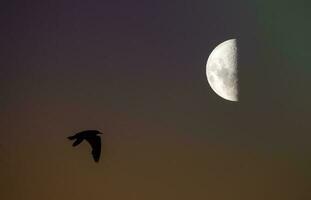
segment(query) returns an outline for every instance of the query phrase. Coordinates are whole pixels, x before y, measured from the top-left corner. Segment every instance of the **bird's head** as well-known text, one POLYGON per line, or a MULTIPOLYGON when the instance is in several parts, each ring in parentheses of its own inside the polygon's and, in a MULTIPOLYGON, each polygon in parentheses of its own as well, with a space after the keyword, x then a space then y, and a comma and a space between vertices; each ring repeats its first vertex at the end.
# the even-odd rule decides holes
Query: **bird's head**
POLYGON ((97 130, 97 134, 104 134, 102 132, 98 131, 97 130))

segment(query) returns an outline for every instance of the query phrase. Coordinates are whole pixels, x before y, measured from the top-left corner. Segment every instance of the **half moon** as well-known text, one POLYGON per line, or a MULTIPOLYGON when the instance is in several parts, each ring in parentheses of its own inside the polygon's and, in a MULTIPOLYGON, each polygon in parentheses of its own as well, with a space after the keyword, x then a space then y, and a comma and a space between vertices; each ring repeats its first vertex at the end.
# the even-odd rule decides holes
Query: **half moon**
POLYGON ((207 61, 206 68, 206 73, 209 84, 216 94, 223 98, 227 100, 234 101, 238 101, 239 99, 238 71, 238 54, 237 43, 236 39, 230 39, 218 45, 211 53, 207 61))

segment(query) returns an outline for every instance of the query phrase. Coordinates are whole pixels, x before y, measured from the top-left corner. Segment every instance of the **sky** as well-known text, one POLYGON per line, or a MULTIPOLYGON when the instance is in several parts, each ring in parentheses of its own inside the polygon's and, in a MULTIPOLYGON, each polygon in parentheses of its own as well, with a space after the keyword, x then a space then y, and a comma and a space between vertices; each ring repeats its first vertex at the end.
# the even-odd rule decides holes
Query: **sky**
POLYGON ((0 10, 0 71, 0 135, 0 199, 12 200, 19 199, 31 200, 42 199, 52 200, 75 199, 143 200, 164 199, 263 200, 310 199, 311 171, 311 125, 309 121, 311 112, 311 71, 310 50, 311 38, 309 3, 303 1, 235 0, 156 1, 136 0, 131 1, 119 0, 71 0, 61 1, 33 0, 29 1, 3 0, 0 10), (220 98, 209 86, 206 78, 205 67, 208 56, 219 43, 232 38, 238 39, 239 50, 240 102, 231 102, 220 98), (104 132, 102 156, 98 164, 92 160, 87 142, 76 148, 72 148, 67 136, 86 129, 97 129, 104 132))

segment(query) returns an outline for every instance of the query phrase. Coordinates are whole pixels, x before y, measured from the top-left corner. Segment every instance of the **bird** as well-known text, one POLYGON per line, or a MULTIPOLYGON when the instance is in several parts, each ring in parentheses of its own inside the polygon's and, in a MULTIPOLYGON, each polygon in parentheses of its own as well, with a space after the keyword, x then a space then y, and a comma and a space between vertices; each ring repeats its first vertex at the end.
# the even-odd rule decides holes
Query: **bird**
POLYGON ((101 137, 97 135, 100 134, 104 134, 97 130, 86 130, 79 132, 74 135, 67 137, 70 140, 75 140, 73 144, 71 145, 74 147, 80 144, 82 141, 86 140, 90 145, 92 149, 92 155, 95 162, 98 162, 100 158, 101 150, 101 137))

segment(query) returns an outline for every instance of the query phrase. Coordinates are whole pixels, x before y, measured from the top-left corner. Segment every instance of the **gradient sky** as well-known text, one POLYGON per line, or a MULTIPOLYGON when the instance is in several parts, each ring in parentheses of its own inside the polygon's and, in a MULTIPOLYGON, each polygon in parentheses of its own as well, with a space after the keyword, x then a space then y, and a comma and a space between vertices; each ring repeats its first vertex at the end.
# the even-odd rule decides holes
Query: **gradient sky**
POLYGON ((199 0, 195 1, 173 0, 169 1, 81 0, 52 1, 40 0, 23 1, 5 0, 0 5, 0 49, 1 53, 0 66, 0 126, 1 130, 0 153, 0 199, 10 200, 65 199, 153 200, 190 199, 231 200, 290 200, 311 199, 310 187, 311 183, 311 95, 310 4, 303 1, 259 0, 199 0), (232 38, 239 40, 241 93, 241 102, 235 103, 223 100, 212 91, 206 79, 205 66, 209 54, 219 43, 232 38), (86 143, 73 150, 66 136, 85 129, 98 129, 104 132, 102 158, 98 165, 93 162, 86 143))

